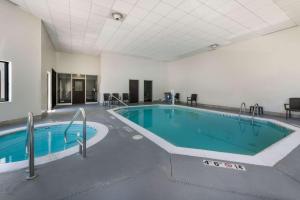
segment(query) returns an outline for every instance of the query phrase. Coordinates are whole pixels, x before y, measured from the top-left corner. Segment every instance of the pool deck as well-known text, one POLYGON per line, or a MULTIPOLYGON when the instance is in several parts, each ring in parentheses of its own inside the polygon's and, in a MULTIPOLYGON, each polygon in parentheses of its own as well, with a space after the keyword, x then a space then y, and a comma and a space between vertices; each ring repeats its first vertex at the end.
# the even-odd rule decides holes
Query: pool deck
MULTIPOLYGON (((196 200, 217 199, 227 200, 282 199, 286 200, 291 199, 296 200, 300 199, 300 150, 299 146, 273 167, 267 167, 245 164, 247 171, 242 171, 205 166, 202 162, 202 158, 177 155, 171 155, 148 139, 133 140, 132 135, 140 134, 108 113, 104 107, 97 105, 84 105, 89 121, 100 122, 109 128, 108 135, 101 141, 87 150, 87 158, 83 159, 77 154, 36 167, 39 177, 31 181, 25 181, 26 173, 22 170, 0 174, 0 200, 25 200, 29 199, 46 200, 92 200, 96 199, 113 200, 125 199, 136 200, 165 200, 170 199, 175 200, 192 199, 196 200)), ((55 112, 50 114, 44 119, 36 123, 63 121, 69 121, 74 113, 78 106, 60 108, 55 112)), ((293 125, 300 125, 300 119, 287 120, 293 125)), ((21 125, 0 126, 0 130, 17 127, 21 125)), ((266 117, 286 122, 285 118, 266 116, 266 117)))

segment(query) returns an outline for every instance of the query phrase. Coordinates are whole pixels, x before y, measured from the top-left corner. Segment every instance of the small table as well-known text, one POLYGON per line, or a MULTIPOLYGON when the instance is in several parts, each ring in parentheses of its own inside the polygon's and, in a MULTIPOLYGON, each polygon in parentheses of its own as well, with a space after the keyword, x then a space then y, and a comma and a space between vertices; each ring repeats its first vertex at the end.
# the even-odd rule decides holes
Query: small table
MULTIPOLYGON (((255 114, 262 115, 264 114, 264 111, 262 106, 258 106, 258 114, 256 110, 255 113, 255 114)), ((252 113, 254 109, 255 106, 250 106, 249 114, 250 113, 252 113)))

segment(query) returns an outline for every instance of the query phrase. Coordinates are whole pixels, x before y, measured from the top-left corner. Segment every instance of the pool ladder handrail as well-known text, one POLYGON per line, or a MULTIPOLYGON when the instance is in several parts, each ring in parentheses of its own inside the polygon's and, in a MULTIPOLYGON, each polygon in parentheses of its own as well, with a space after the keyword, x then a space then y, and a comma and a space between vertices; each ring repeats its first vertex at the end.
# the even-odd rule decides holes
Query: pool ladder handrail
POLYGON ((252 125, 254 125, 254 121, 255 113, 259 113, 258 112, 259 104, 257 102, 254 106, 252 113, 252 125), (257 111, 257 112, 256 112, 256 111, 257 111))
POLYGON ((128 105, 118 98, 113 95, 110 96, 115 99, 122 104, 127 107, 128 105))
POLYGON ((82 156, 84 159, 86 156, 86 113, 84 109, 85 108, 79 108, 68 125, 64 132, 64 140, 66 144, 67 142, 67 132, 71 126, 80 114, 82 115, 83 129, 82 135, 82 139, 81 141, 78 137, 77 140, 76 140, 79 145, 79 152, 82 156))
POLYGON ((245 114, 246 110, 246 103, 244 102, 242 102, 240 107, 239 118, 240 121, 241 115, 244 111, 245 114), (244 109, 243 110, 243 108, 244 108, 244 109))
POLYGON ((33 113, 31 112, 28 113, 27 124, 27 135, 25 147, 28 153, 29 169, 29 174, 26 179, 29 180, 31 180, 37 177, 37 174, 35 174, 34 154, 34 120, 33 113))

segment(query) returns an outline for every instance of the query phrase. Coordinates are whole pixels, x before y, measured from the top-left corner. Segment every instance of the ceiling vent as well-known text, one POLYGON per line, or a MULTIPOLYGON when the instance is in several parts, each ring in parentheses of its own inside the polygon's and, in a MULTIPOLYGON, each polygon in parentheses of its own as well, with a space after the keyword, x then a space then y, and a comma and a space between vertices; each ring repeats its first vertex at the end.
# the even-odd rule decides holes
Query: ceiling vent
POLYGON ((215 50, 221 45, 217 44, 213 44, 208 46, 209 50, 215 50))
POLYGON ((118 12, 112 12, 112 18, 117 21, 123 21, 124 19, 124 15, 122 13, 118 12))

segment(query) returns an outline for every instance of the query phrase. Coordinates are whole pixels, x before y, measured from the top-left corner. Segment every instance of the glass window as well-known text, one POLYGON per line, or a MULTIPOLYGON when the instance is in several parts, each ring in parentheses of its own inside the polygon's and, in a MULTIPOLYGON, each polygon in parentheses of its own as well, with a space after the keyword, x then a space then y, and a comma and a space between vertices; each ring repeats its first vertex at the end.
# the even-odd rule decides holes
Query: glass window
POLYGON ((97 102, 97 76, 95 75, 86 75, 86 102, 97 102))
POLYGON ((58 74, 58 102, 61 103, 71 103, 71 91, 72 87, 71 82, 71 74, 58 74))
POLYGON ((9 67, 8 62, 0 61, 0 102, 4 102, 9 101, 9 67))
POLYGON ((81 80, 75 80, 75 86, 74 90, 77 92, 82 92, 83 90, 83 81, 81 80))

